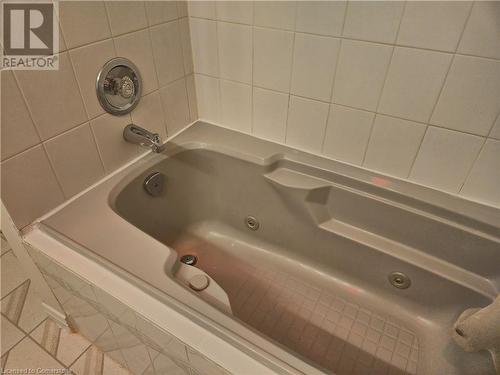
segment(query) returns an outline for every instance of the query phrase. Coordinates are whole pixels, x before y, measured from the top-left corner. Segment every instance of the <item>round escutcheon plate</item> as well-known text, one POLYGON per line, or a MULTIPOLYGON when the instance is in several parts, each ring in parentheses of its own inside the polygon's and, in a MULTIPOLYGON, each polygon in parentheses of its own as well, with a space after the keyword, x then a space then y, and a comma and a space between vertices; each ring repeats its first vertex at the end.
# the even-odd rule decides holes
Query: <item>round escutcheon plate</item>
POLYGON ((138 103, 141 96, 142 88, 142 84, 141 77, 137 68, 131 61, 125 58, 119 57, 108 61, 103 67, 98 74, 96 84, 96 90, 98 99, 102 107, 109 113, 116 115, 123 115, 132 111, 138 103))

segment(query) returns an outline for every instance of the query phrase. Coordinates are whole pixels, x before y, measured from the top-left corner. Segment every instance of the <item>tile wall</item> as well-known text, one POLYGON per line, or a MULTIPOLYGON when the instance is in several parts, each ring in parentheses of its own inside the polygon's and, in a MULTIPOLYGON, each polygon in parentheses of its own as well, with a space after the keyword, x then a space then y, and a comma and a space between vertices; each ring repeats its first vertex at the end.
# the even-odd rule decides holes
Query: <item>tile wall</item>
POLYGON ((500 8, 500 1, 431 1, 336 1, 326 2, 305 1, 205 2, 188 3, 189 19, 199 117, 250 134, 452 193, 500 208, 500 8))
POLYGON ((59 3, 60 42, 59 61, 60 69, 56 71, 1 71, 2 100, 1 140, 2 199, 18 227, 22 227, 139 154, 139 148, 124 141, 121 135, 124 126, 132 122, 159 133, 164 139, 197 118, 193 73, 186 2, 171 1, 139 2, 127 1, 73 1, 59 3), (143 78, 143 96, 138 106, 130 115, 115 117, 104 113, 95 96, 95 81, 98 71, 106 61, 116 56, 127 57, 137 65, 143 78))
POLYGON ((308 151, 500 207, 500 26, 500 2, 351 1, 300 2, 282 1, 194 1, 190 2, 162 1, 137 2, 133 1, 60 2, 60 70, 55 72, 25 71, 1 71, 2 111, 1 141, 2 197, 17 226, 21 228, 137 155, 140 149, 123 141, 121 135, 123 127, 131 121, 160 133, 164 138, 198 118, 308 151), (95 97, 94 83, 97 72, 104 62, 115 56, 128 57, 138 65, 144 81, 144 95, 139 105, 129 116, 117 117, 104 114, 95 97))
POLYGON ((39 267, 71 321, 82 335, 107 356, 134 374, 141 375, 163 375, 167 374, 184 375, 230 375, 227 371, 178 339, 174 336, 156 325, 95 285, 80 277, 47 257, 33 248, 28 248, 30 254, 39 267))

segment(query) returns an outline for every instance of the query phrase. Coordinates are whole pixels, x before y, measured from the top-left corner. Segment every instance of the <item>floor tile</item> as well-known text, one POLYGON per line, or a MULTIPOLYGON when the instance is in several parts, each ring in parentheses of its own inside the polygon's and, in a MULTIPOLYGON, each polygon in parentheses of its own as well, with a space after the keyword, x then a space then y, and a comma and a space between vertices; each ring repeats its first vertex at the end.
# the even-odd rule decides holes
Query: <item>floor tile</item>
POLYGON ((60 369, 64 368, 63 366, 39 346, 30 338, 26 337, 9 352, 6 362, 6 369, 16 369, 31 368, 35 369, 40 368, 51 369, 60 369))
POLYGON ((82 336, 76 333, 72 333, 67 327, 61 327, 55 322, 49 318, 47 319, 33 331, 30 335, 37 343, 59 360, 63 364, 68 366, 74 362, 84 351, 90 347, 91 343, 82 336))
POLYGON ((22 339, 25 334, 16 327, 6 318, 2 314, 1 319, 0 327, 1 347, 1 355, 3 355, 22 339))
POLYGON ((16 325, 26 332, 30 332, 47 317, 45 312, 42 307, 42 301, 32 286, 29 279, 2 299, 1 304, 1 312, 5 315, 16 325))
POLYGON ((71 370, 77 375, 129 375, 132 374, 115 362, 110 358, 106 356, 95 346, 90 346, 85 352, 71 367, 71 370))
POLYGON ((15 256, 12 251, 10 251, 1 256, 1 296, 2 298, 13 290, 22 283, 27 280, 23 269, 15 256))
POLYGON ((2 234, 0 238, 1 240, 1 255, 2 255, 8 251, 9 249, 10 251, 10 246, 6 240, 3 236, 2 234))
POLYGON ((132 375, 129 371, 124 368, 107 356, 104 356, 103 371, 103 375, 132 375))

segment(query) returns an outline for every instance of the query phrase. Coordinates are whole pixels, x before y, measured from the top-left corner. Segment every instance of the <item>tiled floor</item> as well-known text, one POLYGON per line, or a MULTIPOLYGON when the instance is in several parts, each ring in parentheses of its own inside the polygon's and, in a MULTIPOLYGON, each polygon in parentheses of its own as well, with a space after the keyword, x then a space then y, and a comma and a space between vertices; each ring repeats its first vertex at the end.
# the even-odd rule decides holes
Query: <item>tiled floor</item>
POLYGON ((25 275, 8 243, 2 237, 1 252, 1 299, 0 303, 1 311, 1 369, 47 369, 45 373, 57 374, 66 373, 81 375, 130 375, 129 371, 123 368, 102 352, 79 334, 72 333, 66 328, 59 327, 56 323, 46 316, 41 307, 40 300, 34 291, 30 281, 25 275), (68 369, 65 373, 62 369, 68 369))

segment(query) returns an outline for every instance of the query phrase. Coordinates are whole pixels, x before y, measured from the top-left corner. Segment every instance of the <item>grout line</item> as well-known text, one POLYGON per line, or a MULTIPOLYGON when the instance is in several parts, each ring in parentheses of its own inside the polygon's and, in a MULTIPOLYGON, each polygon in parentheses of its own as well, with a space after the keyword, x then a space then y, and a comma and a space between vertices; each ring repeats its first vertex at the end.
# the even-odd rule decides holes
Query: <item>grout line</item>
POLYGON ((83 357, 83 356, 93 345, 92 343, 84 349, 67 367, 67 368, 71 368, 79 359, 83 357))
POLYGON ((97 142, 97 138, 95 133, 89 121, 88 125, 97 153, 99 157, 100 162, 103 169, 103 173, 105 174, 107 173, 102 154, 97 142))
POLYGON ((220 21, 217 20, 217 8, 214 4, 216 13, 215 28, 216 50, 217 62, 217 69, 218 79, 217 83, 218 87, 218 98, 217 102, 218 106, 217 111, 217 123, 223 123, 223 107, 222 98, 221 77, 220 79, 221 72, 220 61, 221 61, 220 57, 219 40, 219 33, 218 26, 220 21))
MULTIPOLYGON (((285 126, 285 137, 283 141, 285 145, 287 144, 288 134, 288 124, 289 124, 292 95, 291 91, 292 89, 292 82, 294 66, 295 54, 296 31, 293 31, 292 42, 291 60, 290 71, 288 86, 288 91, 287 93, 288 97, 287 112, 285 126)), ((294 25, 293 30, 295 30, 297 23, 298 3, 294 2, 295 8, 294 10, 295 14, 294 19, 294 25)))
MULTIPOLYGON (((21 328, 17 326, 14 326, 18 329, 24 334, 23 338, 22 338, 7 351, 4 355, 11 352, 16 347, 22 342, 26 339, 30 340, 30 341, 47 354, 54 360, 61 365, 62 368, 69 368, 69 366, 64 365, 59 359, 54 356, 49 352, 29 335, 49 318, 46 318, 33 329, 28 333, 21 328)), ((10 321, 2 312, 1 315, 5 318, 10 321)))
POLYGON ((455 47, 454 52, 456 54, 460 45, 464 34, 472 14, 473 8, 475 4, 475 0, 471 1, 470 7, 468 11, 468 14, 465 20, 464 25, 459 36, 457 43, 455 47))
POLYGON ((254 91, 253 87, 254 77, 254 60, 255 42, 254 34, 255 16, 255 4, 256 3, 252 2, 252 19, 251 32, 252 36, 251 38, 252 46, 251 69, 251 97, 250 120, 250 127, 251 125, 250 132, 252 134, 254 134, 254 91))
POLYGON ((411 164, 407 175, 405 178, 405 179, 409 179, 410 177, 418 156, 423 143, 428 131, 429 127, 429 125, 427 125, 423 135, 419 143, 418 147, 411 164))
MULTIPOLYGON (((19 80, 16 73, 15 75, 14 71, 11 72, 12 75, 18 90, 20 92, 22 99, 27 111, 34 128, 37 135, 39 139, 40 143, 43 142, 43 139, 40 131, 34 120, 34 117, 30 108, 28 104, 28 102, 19 82, 19 80)), ((9 158, 16 156, 14 155, 9 158)), ((7 160, 10 158, 6 159, 7 160)))
MULTIPOLYGON (((164 107, 164 103, 160 91, 160 86, 159 73, 158 65, 156 59, 155 48, 153 48, 153 44, 151 31, 151 27, 148 27, 148 31, 147 35, 149 43, 151 50, 153 67, 155 71, 155 76, 157 85, 157 89, 152 92, 153 94, 156 90, 159 96, 162 115, 162 119, 163 127, 165 131, 166 137, 165 142, 168 138, 169 134, 168 134, 166 110, 164 107)), ((177 32, 179 39, 181 51, 182 58, 182 62, 183 76, 184 78, 186 76, 184 66, 184 59, 182 51, 182 41, 180 38, 180 34, 179 23, 175 20, 171 22, 177 22, 177 32)), ((146 6, 143 1, 144 12, 146 13, 146 6)), ((149 19, 148 22, 149 25, 149 19)))
POLYGON ((486 137, 494 139, 497 139, 493 137, 492 138, 493 129, 494 129, 497 122, 498 121, 500 120, 500 110, 492 124, 490 129, 486 137))
POLYGON ((2 164, 7 161, 14 158, 19 155, 23 153, 27 152, 41 145, 41 147, 48 162, 50 168, 54 176, 56 182, 60 190, 62 197, 66 197, 61 183, 56 175, 54 166, 53 166, 46 149, 44 143, 49 140, 43 140, 40 131, 35 123, 33 114, 28 104, 28 102, 19 82, 17 75, 13 71, 12 73, 15 81, 24 103, 29 116, 32 122, 40 141, 40 143, 29 148, 2 161, 2 164))
POLYGON ((339 40, 339 46, 335 64, 335 68, 333 74, 332 85, 330 94, 329 105, 327 113, 326 123, 323 131, 323 135, 321 145, 320 152, 323 153, 325 144, 328 127, 330 116, 332 112, 334 92, 339 66, 343 45, 343 41, 342 37, 344 33, 344 30, 348 12, 349 2, 346 2, 346 6, 344 10, 343 21, 340 33, 339 40))
MULTIPOLYGON (((289 96, 289 100, 293 96, 330 105, 331 104, 363 112, 367 112, 376 115, 380 115, 424 125, 456 132, 478 137, 489 137, 488 135, 484 136, 479 134, 461 130, 459 130, 444 126, 440 126, 420 121, 397 116, 382 112, 376 112, 340 103, 332 102, 332 103, 299 95, 294 94, 287 92, 279 91, 256 85, 253 85, 253 88, 256 88, 273 92, 280 94, 284 94, 289 96)), ((21 151, 20 152, 5 159, 1 162, 2 164, 16 157, 58 137, 62 136, 83 125, 106 115, 106 113, 102 113, 91 119, 77 125, 41 142, 21 151)), ((168 83, 165 87, 193 75, 205 76, 213 79, 224 80, 219 78, 202 73, 194 73, 184 77, 180 78, 168 83)), ((224 79, 226 81, 233 82, 252 87, 251 85, 237 81, 224 79)), ((160 90, 155 90, 142 96, 144 97, 152 94, 160 90)), ((287 120, 288 118, 288 113, 289 107, 287 110, 287 120)), ((495 123, 494 122, 492 128, 493 128, 495 123)))
MULTIPOLYGON (((379 109, 387 82, 391 66, 392 66, 396 47, 394 44, 392 47, 392 51, 390 59, 386 69, 383 83, 382 87, 380 91, 375 110, 375 115, 374 115, 370 129, 369 136, 365 148, 363 158, 359 166, 364 166, 366 161, 366 157, 373 133, 374 128, 376 119, 379 113, 379 109)), ((395 36, 395 41, 397 41, 401 27, 402 22, 405 14, 407 5, 407 1, 405 1, 401 14, 395 36)))
POLYGON ((443 94, 449 74, 453 66, 455 58, 456 55, 453 55, 450 62, 446 73, 443 79, 439 93, 435 101, 431 112, 428 118, 427 123, 430 123, 435 111, 438 106, 438 104, 443 94))
POLYGON ((40 144, 45 155, 48 161, 50 168, 51 169, 55 179, 61 191, 62 196, 66 199, 64 199, 65 201, 68 198, 63 188, 62 182, 61 182, 59 177, 56 172, 56 170, 49 156, 49 154, 46 148, 46 144, 43 142, 40 144))
MULTIPOLYGON (((332 38, 340 38, 348 40, 353 41, 363 42, 389 46, 393 47, 397 47, 422 50, 432 52, 442 53, 449 54, 454 54, 454 51, 446 50, 435 49, 422 47, 413 46, 404 44, 381 42, 367 39, 346 37, 344 36, 334 36, 330 35, 307 32, 298 31, 287 29, 266 26, 254 25, 254 27, 274 30, 281 31, 294 32, 299 34, 303 34, 312 36, 316 36, 332 38)), ((456 53, 457 55, 473 57, 480 58, 497 61, 500 61, 498 58, 478 55, 463 53, 456 53)), ((251 25, 245 24, 232 21, 226 21, 218 20, 217 22, 229 23, 247 26, 253 26, 251 25)), ((191 18, 207 20, 212 21, 217 21, 212 19, 203 17, 196 17, 190 16, 191 18)), ((406 0, 409 1, 415 1, 413 0, 406 0)), ((405 6, 406 8, 406 1, 405 6)))
POLYGON ((100 163, 104 173, 106 171, 101 153, 97 144, 97 140, 93 130, 90 124, 90 113, 85 100, 83 94, 81 87, 80 82, 77 76, 76 71, 72 57, 70 51, 67 52, 69 62, 78 91, 80 95, 80 99, 83 105, 86 115, 88 121, 86 123, 88 124, 92 137, 93 142, 99 158, 100 163))
MULTIPOLYGON (((3 253, 1 256, 2 257, 9 253, 10 252, 12 252, 13 255, 12 248, 10 248, 10 249, 3 253)), ((2 298, 3 300, 3 297, 2 298)))
POLYGON ((465 173, 465 177, 458 190, 456 193, 458 196, 462 191, 462 190, 466 183, 469 179, 471 173, 475 165, 483 151, 488 138, 484 138, 481 146, 478 153, 477 154, 470 166, 466 174, 465 173))
MULTIPOLYGON (((93 121, 99 118, 108 114, 109 113, 103 112, 105 113, 100 113, 72 127, 54 135, 47 139, 43 140, 39 134, 38 130, 35 125, 35 129, 39 138, 39 143, 27 148, 22 150, 15 154, 8 157, 0 162, 3 163, 37 147, 54 139, 64 135, 72 131, 77 129, 77 128, 93 121)), ((162 89, 190 76, 191 74, 188 75, 169 82, 165 85, 148 93, 143 95, 142 97, 152 94, 162 89)), ((27 109, 31 119, 32 115, 25 101, 27 109)), ((201 74, 213 78, 217 78, 205 74, 201 74)), ((23 100, 25 100, 22 91, 21 94, 23 96, 23 100)), ((200 74, 198 73, 192 73, 195 74, 200 74)))

